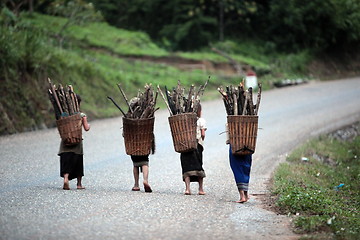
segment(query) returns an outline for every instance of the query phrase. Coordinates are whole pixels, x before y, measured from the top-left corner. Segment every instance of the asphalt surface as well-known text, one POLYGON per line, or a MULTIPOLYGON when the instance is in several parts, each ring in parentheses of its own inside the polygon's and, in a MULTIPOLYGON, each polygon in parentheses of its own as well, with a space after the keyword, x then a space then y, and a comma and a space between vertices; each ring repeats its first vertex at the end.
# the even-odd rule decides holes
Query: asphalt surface
POLYGON ((263 92, 259 115, 259 126, 257 148, 253 158, 250 186, 251 200, 244 204, 237 204, 238 196, 237 190, 228 160, 228 147, 225 143, 225 134, 221 134, 225 130, 226 114, 221 99, 203 103, 203 116, 207 121, 208 129, 206 133, 204 157, 204 168, 207 176, 204 180, 205 196, 197 195, 197 185, 193 182, 191 186, 193 195, 185 196, 181 173, 179 154, 174 151, 168 121, 169 114, 165 109, 156 113, 155 129, 157 152, 150 156, 150 183, 153 189, 152 193, 130 191, 133 185, 132 164, 130 157, 125 154, 124 143, 121 134, 121 118, 91 121, 91 130, 84 133, 84 150, 85 176, 82 180, 86 190, 76 190, 76 180, 70 182, 71 191, 62 190, 62 179, 59 175, 59 159, 57 153, 59 146, 59 136, 56 129, 52 129, 0 137, 0 239, 163 239, 262 239, 296 239, 300 237, 292 233, 289 227, 290 218, 263 209, 259 196, 268 193, 267 183, 276 167, 294 147, 310 138, 339 128, 360 119, 360 78, 327 82, 313 82, 306 84, 263 92))

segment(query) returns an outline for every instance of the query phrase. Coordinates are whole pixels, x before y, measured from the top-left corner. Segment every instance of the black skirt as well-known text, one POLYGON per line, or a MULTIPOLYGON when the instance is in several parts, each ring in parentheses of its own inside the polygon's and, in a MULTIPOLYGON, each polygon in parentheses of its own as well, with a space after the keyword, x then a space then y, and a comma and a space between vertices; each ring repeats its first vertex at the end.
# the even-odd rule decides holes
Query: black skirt
POLYGON ((149 164, 149 156, 147 155, 141 155, 137 156, 135 155, 131 155, 131 158, 133 162, 133 166, 136 167, 148 166, 149 164))
POLYGON ((193 151, 184 153, 181 153, 180 157, 182 170, 183 177, 183 181, 186 177, 190 177, 190 181, 193 182, 198 182, 199 177, 202 178, 206 177, 203 167, 202 168, 203 162, 202 155, 203 149, 202 145, 198 144, 197 149, 193 151))
POLYGON ((59 153, 60 159, 60 176, 64 178, 64 174, 69 174, 69 180, 71 180, 75 178, 84 176, 83 157, 83 155, 76 154, 72 152, 64 152, 60 154, 59 153))

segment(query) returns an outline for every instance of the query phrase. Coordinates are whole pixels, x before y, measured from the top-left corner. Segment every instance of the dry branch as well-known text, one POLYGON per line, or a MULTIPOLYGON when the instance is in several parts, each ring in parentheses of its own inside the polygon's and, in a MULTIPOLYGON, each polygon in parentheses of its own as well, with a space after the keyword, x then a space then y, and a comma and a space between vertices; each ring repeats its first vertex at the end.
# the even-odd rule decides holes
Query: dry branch
POLYGON ((171 116, 178 114, 193 112, 197 113, 196 112, 200 103, 200 99, 209 81, 210 77, 209 78, 204 85, 201 85, 197 92, 194 85, 191 85, 187 94, 185 94, 185 89, 181 86, 181 82, 178 81, 177 85, 172 91, 168 91, 167 87, 165 85, 165 96, 158 85, 158 88, 169 111, 171 116))
POLYGON ((155 108, 158 93, 157 91, 155 95, 151 84, 146 84, 144 88, 145 88, 145 92, 141 92, 139 89, 137 96, 133 98, 129 101, 126 96, 120 84, 118 84, 118 86, 123 97, 129 109, 127 113, 124 112, 114 100, 110 97, 108 97, 114 104, 122 113, 126 118, 139 119, 144 119, 154 117, 154 113, 160 108, 155 108))
POLYGON ((238 87, 227 86, 225 91, 223 87, 219 87, 218 90, 222 97, 227 115, 258 115, 259 108, 261 96, 261 86, 260 82, 258 85, 257 102, 254 106, 253 97, 253 92, 251 86, 248 90, 244 90, 243 83, 240 83, 238 87))
POLYGON ((55 113, 56 118, 57 120, 61 118, 62 117, 64 117, 76 114, 80 111, 79 106, 76 95, 71 85, 64 89, 64 88, 60 83, 57 88, 56 86, 52 84, 50 78, 48 78, 49 87, 48 91, 48 95, 51 103, 52 103, 55 113))

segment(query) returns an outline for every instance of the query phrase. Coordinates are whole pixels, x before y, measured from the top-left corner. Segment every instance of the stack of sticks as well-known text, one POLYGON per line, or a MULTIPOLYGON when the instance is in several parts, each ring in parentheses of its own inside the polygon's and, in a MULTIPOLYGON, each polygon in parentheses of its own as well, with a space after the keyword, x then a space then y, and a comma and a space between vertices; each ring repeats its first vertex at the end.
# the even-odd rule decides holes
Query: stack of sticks
POLYGON ((58 120, 62 117, 65 117, 79 113, 80 111, 78 100, 73 88, 72 85, 68 85, 68 86, 64 88, 60 83, 57 88, 53 83, 52 85, 52 83, 49 77, 48 79, 49 87, 48 92, 49 98, 53 106, 55 113, 56 120, 58 120))
POLYGON ((184 113, 189 113, 193 112, 196 113, 198 108, 200 104, 200 98, 203 94, 206 87, 209 81, 210 77, 203 86, 202 84, 196 92, 195 85, 191 85, 188 94, 185 93, 185 88, 181 87, 180 79, 177 85, 172 91, 168 91, 167 87, 165 85, 165 96, 158 85, 158 89, 169 111, 171 116, 184 113))
POLYGON ((128 99, 120 84, 118 84, 118 87, 128 107, 128 111, 125 113, 121 108, 114 100, 113 98, 108 96, 108 97, 121 112, 125 118, 140 119, 144 119, 154 117, 154 113, 160 108, 155 108, 156 103, 158 94, 158 92, 154 93, 153 89, 151 84, 146 84, 144 88, 145 88, 145 92, 141 92, 139 89, 137 96, 129 100, 128 99))
POLYGON ((253 99, 253 90, 251 87, 247 90, 244 89, 244 81, 237 86, 239 87, 227 86, 225 91, 222 87, 217 88, 222 96, 226 111, 228 115, 258 115, 259 105, 260 107, 261 93, 262 88, 261 83, 258 83, 258 87, 257 100, 256 104, 254 104, 253 99))

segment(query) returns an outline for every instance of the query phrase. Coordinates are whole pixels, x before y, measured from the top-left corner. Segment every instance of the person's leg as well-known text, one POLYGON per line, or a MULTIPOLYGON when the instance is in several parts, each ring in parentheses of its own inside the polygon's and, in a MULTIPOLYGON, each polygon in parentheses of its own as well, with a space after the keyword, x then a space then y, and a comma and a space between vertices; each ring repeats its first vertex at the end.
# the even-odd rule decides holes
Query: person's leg
POLYGON ((140 190, 139 185, 139 167, 135 167, 134 165, 133 169, 134 183, 134 187, 133 185, 132 191, 138 191, 140 190))
POLYGON ((143 181, 145 192, 152 192, 152 190, 148 182, 149 167, 147 165, 143 165, 142 167, 143 177, 143 181))
POLYGON ((248 200, 246 196, 245 195, 245 191, 244 190, 240 190, 239 188, 240 200, 235 202, 239 203, 243 203, 247 201, 248 200))
POLYGON ((199 195, 205 195, 205 193, 203 189, 203 178, 201 177, 200 176, 198 182, 199 180, 199 195))
POLYGON ((185 190, 185 195, 191 195, 190 186, 190 177, 188 176, 187 178, 186 176, 184 180, 186 189, 185 190))
POLYGON ((251 198, 250 197, 248 194, 248 191, 244 191, 244 194, 247 201, 251 198))
POLYGON ((68 179, 69 175, 70 174, 66 173, 63 175, 64 179, 63 189, 66 190, 70 190, 69 183, 69 177, 68 179))
POLYGON ((145 192, 152 192, 151 188, 149 184, 149 166, 147 165, 143 165, 142 167, 143 177, 143 181, 145 192))
POLYGON ((82 176, 78 176, 77 179, 77 189, 84 189, 86 188, 82 186, 82 176))

